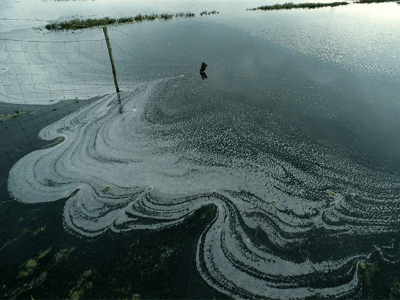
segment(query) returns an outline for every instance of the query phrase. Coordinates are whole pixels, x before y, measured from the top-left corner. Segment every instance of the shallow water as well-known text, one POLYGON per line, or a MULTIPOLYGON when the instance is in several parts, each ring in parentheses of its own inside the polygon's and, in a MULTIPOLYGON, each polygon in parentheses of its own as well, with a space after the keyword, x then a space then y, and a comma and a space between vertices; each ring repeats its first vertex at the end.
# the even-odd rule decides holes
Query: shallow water
MULTIPOLYGON (((217 211, 198 238, 195 254, 197 270, 205 281, 215 289, 234 298, 274 298, 337 297, 352 298, 361 296, 361 282, 357 275, 360 261, 369 261, 373 252, 389 265, 398 266, 397 235, 399 227, 399 158, 400 143, 398 115, 400 108, 398 67, 396 63, 400 50, 396 45, 398 20, 391 17, 399 5, 392 3, 377 6, 357 5, 315 11, 239 12, 230 7, 228 14, 196 19, 134 24, 109 28, 122 92, 118 95, 109 94, 41 130, 40 137, 49 141, 61 136, 66 140, 53 147, 32 152, 20 159, 10 170, 7 188, 14 198, 23 203, 47 203, 67 198, 63 210, 59 209, 53 213, 62 216, 66 231, 88 238, 107 234, 115 235, 143 230, 154 231, 178 228, 190 220, 197 211, 211 206, 217 211), (198 72, 202 60, 207 63, 207 79, 202 80, 198 72)), ((48 34, 43 38, 60 40, 81 39, 90 33, 93 39, 101 39, 101 30, 93 29, 76 35, 48 34)), ((85 77, 89 86, 96 80, 85 77)), ((93 65, 102 66, 98 58, 93 65)), ((89 69, 84 74, 97 73, 89 69)))

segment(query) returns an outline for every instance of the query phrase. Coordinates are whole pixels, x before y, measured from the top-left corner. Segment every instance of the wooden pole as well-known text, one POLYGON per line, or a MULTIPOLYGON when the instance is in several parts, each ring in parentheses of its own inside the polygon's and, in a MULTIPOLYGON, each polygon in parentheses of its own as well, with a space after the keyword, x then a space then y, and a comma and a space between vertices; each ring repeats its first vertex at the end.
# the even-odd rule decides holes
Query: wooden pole
POLYGON ((116 92, 118 93, 120 92, 117 80, 117 77, 116 70, 112 53, 112 50, 108 34, 107 27, 103 27, 103 30, 106 41, 107 46, 110 60, 111 62, 112 70, 114 81, 116 92))

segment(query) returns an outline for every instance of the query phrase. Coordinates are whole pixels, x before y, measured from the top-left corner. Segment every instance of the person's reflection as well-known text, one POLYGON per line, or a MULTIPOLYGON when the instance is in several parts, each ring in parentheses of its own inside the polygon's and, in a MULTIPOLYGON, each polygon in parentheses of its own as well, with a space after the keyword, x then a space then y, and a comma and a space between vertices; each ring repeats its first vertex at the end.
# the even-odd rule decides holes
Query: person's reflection
POLYGON ((206 65, 203 61, 200 69, 200 74, 203 80, 207 78, 208 78, 206 74, 205 75, 205 70, 207 66, 207 63, 206 65))

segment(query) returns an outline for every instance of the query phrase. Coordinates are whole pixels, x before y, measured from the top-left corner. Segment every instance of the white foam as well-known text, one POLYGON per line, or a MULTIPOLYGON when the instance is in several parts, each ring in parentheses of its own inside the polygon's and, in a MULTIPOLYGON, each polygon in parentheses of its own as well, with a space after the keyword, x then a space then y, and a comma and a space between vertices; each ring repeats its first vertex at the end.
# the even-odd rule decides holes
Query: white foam
MULTIPOLYGON (((199 238, 197 253, 197 266, 204 279, 215 288, 235 298, 256 298, 263 297, 280 299, 312 297, 319 295, 330 297, 344 297, 353 295, 359 288, 356 263, 366 253, 354 253, 341 259, 326 253, 324 261, 319 262, 304 254, 293 254, 292 244, 304 245, 308 235, 313 229, 326 229, 332 238, 342 235, 361 235, 376 232, 390 232, 398 222, 399 207, 391 205, 399 200, 391 191, 396 184, 395 178, 378 195, 371 187, 378 187, 368 170, 342 157, 336 157, 335 152, 318 155, 324 148, 306 152, 306 143, 300 140, 296 146, 289 141, 282 141, 288 148, 315 156, 311 161, 319 166, 306 172, 268 152, 260 153, 258 158, 202 151, 191 145, 188 138, 194 134, 185 122, 174 124, 155 122, 150 114, 156 112, 154 99, 163 95, 163 85, 173 82, 179 85, 180 78, 170 79, 138 84, 130 92, 106 96, 97 101, 43 129, 40 133, 41 138, 49 140, 62 136, 66 139, 54 147, 33 152, 24 157, 14 165, 10 172, 8 186, 10 193, 19 201, 27 203, 48 202, 67 197, 63 213, 66 228, 84 236, 95 236, 109 230, 117 233, 140 229, 157 230, 182 223, 197 210, 208 205, 215 205, 218 214, 199 238), (178 136, 167 134, 178 126, 186 129, 186 135, 178 136), (328 282, 331 275, 340 278, 338 286, 328 282), (364 175, 361 183, 354 173, 364 175), (390 211, 391 218, 383 217, 390 211)), ((240 134, 247 129, 238 123, 234 129, 240 134)), ((263 138, 252 133, 253 141, 263 138)), ((270 140, 275 140, 274 132, 269 132, 270 140)), ((199 128, 206 128, 205 124, 199 124, 199 128)))

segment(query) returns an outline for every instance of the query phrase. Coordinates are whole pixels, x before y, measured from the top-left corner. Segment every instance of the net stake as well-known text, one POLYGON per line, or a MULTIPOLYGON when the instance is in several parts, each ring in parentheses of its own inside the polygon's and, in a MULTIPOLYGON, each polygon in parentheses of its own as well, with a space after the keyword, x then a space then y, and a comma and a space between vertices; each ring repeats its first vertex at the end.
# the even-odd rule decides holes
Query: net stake
POLYGON ((103 27, 103 30, 107 46, 110 60, 112 68, 112 70, 114 81, 116 92, 118 93, 120 92, 117 80, 117 77, 116 70, 112 53, 112 50, 109 38, 108 33, 107 27, 103 27))

